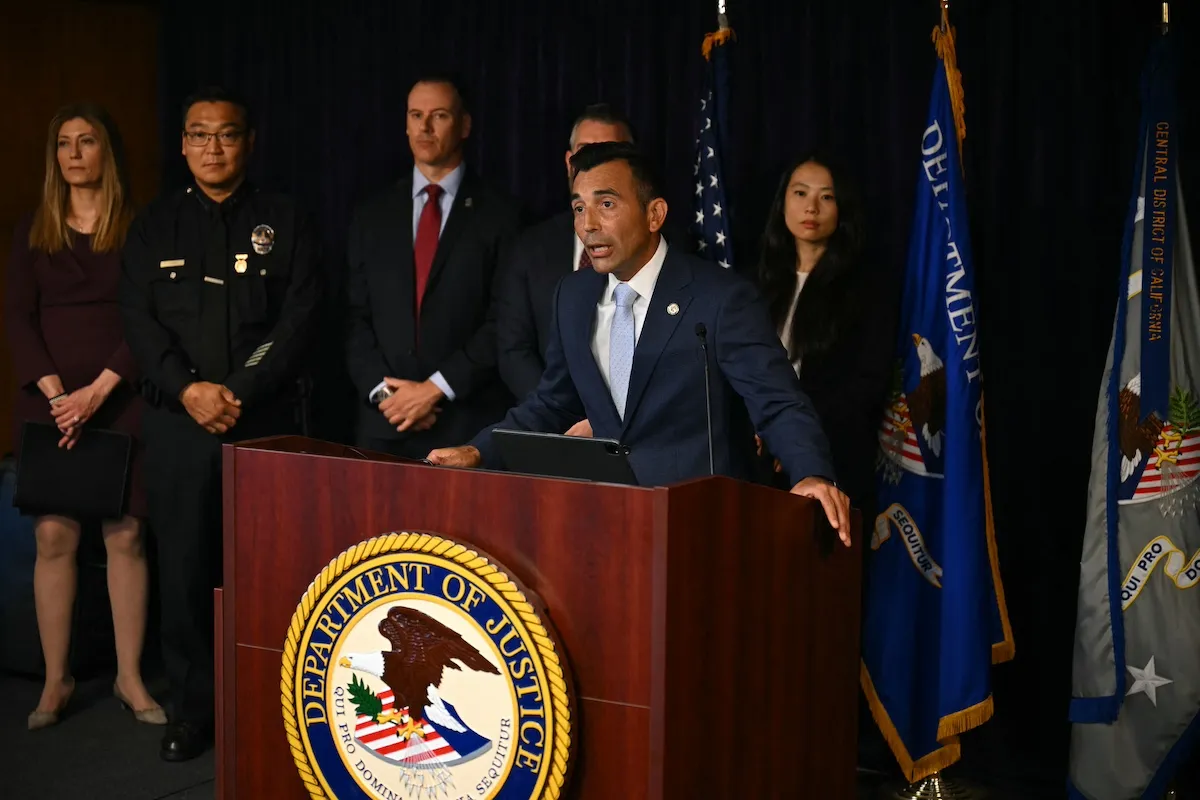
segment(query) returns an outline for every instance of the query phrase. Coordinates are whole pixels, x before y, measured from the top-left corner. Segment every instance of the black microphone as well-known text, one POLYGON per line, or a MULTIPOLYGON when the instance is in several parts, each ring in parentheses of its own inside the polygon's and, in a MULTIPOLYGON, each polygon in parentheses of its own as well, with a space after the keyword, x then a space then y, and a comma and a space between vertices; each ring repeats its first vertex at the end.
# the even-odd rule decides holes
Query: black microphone
POLYGON ((700 342, 704 364, 706 413, 709 457, 710 467, 710 474, 715 474, 713 451, 713 435, 711 413, 711 391, 709 365, 707 354, 707 332, 705 324, 701 322, 695 325, 695 333, 700 342))

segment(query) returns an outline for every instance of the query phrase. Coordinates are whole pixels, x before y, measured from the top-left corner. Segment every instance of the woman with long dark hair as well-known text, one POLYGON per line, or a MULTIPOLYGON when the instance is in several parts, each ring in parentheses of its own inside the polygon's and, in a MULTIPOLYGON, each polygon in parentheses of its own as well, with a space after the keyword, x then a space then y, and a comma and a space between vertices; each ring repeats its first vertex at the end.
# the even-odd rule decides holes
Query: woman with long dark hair
MULTIPOLYGON (((136 366, 126 343, 116 300, 121 270, 120 249, 134 216, 120 136, 104 109, 85 104, 64 107, 48 125, 42 198, 37 210, 16 228, 10 262, 4 316, 18 382, 14 417, 19 429, 26 422, 53 424, 62 435, 58 447, 71 448, 91 428, 117 430, 137 437, 143 404, 136 388, 136 366)), ((100 520, 107 554, 107 570, 118 666, 113 693, 142 723, 166 724, 165 713, 146 690, 140 668, 147 612, 148 574, 139 521, 147 515, 141 476, 141 448, 134 439, 126 513, 121 519, 100 520)), ((83 521, 65 513, 40 513, 35 522, 37 557, 34 569, 35 608, 45 664, 45 683, 40 701, 27 720, 30 731, 57 723, 75 688, 68 664, 72 614, 76 589, 76 557, 83 521)))
POLYGON ((864 527, 871 525, 874 506, 874 469, 877 435, 889 381, 890 310, 863 266, 865 237, 862 207, 856 189, 843 170, 827 156, 813 152, 794 161, 780 177, 761 240, 757 281, 803 388, 816 407, 830 442, 837 479, 854 506, 864 512, 864 527))

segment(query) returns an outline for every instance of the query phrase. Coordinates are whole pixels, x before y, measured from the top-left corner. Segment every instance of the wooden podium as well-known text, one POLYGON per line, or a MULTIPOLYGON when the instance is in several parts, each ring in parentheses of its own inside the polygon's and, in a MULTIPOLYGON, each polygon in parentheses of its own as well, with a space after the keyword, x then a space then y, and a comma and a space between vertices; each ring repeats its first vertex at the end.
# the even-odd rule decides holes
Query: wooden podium
POLYGON ((216 592, 217 670, 217 793, 223 800, 306 800, 285 736, 280 699, 282 645, 298 600, 333 556, 373 535, 400 530, 439 533, 488 552, 543 599, 568 657, 576 693, 573 773, 565 797, 597 800, 620 798, 851 798, 855 787, 862 528, 856 511, 852 549, 838 543, 817 502, 719 476, 654 490, 432 467, 297 436, 224 447, 224 585, 216 592))

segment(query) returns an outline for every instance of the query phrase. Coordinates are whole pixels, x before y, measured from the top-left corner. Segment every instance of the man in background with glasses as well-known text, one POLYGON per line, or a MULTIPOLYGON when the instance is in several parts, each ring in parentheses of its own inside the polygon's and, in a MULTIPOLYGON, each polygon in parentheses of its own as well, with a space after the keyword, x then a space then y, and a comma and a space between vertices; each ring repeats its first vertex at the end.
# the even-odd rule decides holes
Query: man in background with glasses
POLYGON ((150 523, 158 545, 163 655, 172 697, 169 724, 159 753, 167 761, 184 761, 198 756, 212 743, 214 715, 212 589, 221 582, 221 443, 298 432, 297 381, 315 321, 320 294, 319 249, 314 222, 287 196, 259 190, 246 180, 246 168, 256 140, 248 104, 220 88, 210 88, 189 97, 184 103, 181 148, 193 177, 192 185, 159 198, 141 213, 131 229, 123 252, 124 270, 121 300, 129 345, 145 377, 144 393, 151 404, 144 421, 150 523))

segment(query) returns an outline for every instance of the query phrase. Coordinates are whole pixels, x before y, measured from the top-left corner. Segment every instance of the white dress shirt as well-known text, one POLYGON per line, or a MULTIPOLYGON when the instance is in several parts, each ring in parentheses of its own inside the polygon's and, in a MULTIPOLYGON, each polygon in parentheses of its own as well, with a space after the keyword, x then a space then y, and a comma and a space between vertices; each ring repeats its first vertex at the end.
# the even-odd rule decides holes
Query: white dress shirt
MULTIPOLYGON (((605 290, 597 305, 592 337, 591 349, 605 383, 611 390, 610 359, 611 326, 616 310, 614 292, 620 281, 610 272, 605 290)), ((639 340, 651 299, 667 253, 667 244, 660 235, 657 249, 651 258, 627 284, 638 294, 633 306, 635 326, 635 342, 639 340)))
POLYGON ((791 330, 800 295, 809 274, 808 272, 798 272, 796 289, 787 314, 778 332, 782 342, 787 350, 788 356, 798 377, 801 369, 801 357, 793 355, 791 344, 791 330))
MULTIPOLYGON (((466 164, 461 164, 437 183, 444 190, 438 200, 441 213, 441 226, 439 230, 439 236, 444 232, 453 203, 461 186, 466 164)), ((412 225, 414 245, 421 214, 429 198, 424 188, 431 183, 415 165, 412 173, 413 204, 412 225)), ((435 373, 428 379, 437 386, 450 402, 456 398, 452 389, 439 371, 435 373)), ((386 381, 381 381, 369 394, 368 400, 373 403, 377 403, 384 398, 380 395, 386 385, 386 381)))

